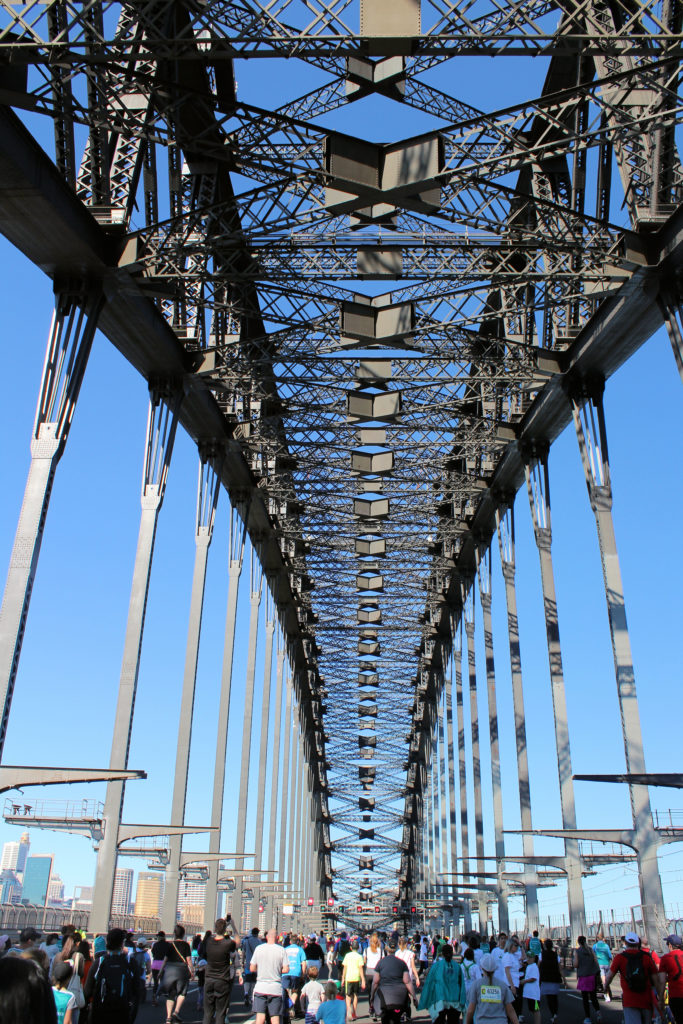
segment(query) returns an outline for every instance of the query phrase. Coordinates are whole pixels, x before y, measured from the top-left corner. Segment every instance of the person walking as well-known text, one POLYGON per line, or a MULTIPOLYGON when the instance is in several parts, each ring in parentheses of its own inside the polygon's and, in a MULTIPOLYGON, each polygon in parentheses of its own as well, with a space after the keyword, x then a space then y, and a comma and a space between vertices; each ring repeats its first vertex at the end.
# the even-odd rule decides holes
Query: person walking
POLYGON ((164 948, 164 957, 160 974, 160 991, 165 998, 167 1015, 166 1024, 181 1020, 180 1015, 180 1010, 186 998, 190 980, 194 977, 190 945, 185 939, 185 929, 181 924, 175 924, 173 939, 166 941, 164 948))
POLYGON ((372 988, 372 984, 377 966, 384 954, 380 942, 378 933, 374 930, 370 937, 368 945, 363 953, 366 983, 368 993, 369 1007, 369 1011, 373 1021, 376 1021, 378 1016, 375 1005, 370 995, 372 988))
POLYGON ((415 1002, 415 992, 411 977, 404 962, 396 956, 396 943, 390 939, 386 944, 386 955, 378 962, 375 972, 370 997, 372 1002, 376 993, 379 998, 381 1013, 382 1024, 393 1024, 399 1014, 404 1010, 409 997, 415 1002))
MULTIPOLYGON (((163 963, 165 942, 166 937, 164 931, 159 931, 151 948, 152 991, 152 1002, 155 1007, 158 1003, 159 974, 163 963)), ((95 941, 95 951, 97 954, 97 938, 95 941)))
POLYGON ((541 997, 545 998, 551 1015, 551 1024, 556 1024, 559 1005, 559 992, 561 987, 565 982, 558 956, 557 951, 554 947, 552 939, 546 939, 543 944, 543 949, 539 965, 540 989, 541 997))
POLYGON ((262 944, 263 940, 259 937, 260 931, 258 927, 253 927, 250 934, 243 939, 242 944, 244 963, 243 984, 244 1004, 247 1009, 252 1009, 252 997, 256 975, 249 971, 248 969, 253 953, 258 946, 262 944))
POLYGON ((536 954, 529 948, 527 952, 527 961, 524 976, 520 981, 525 1007, 525 1019, 529 1019, 532 1024, 540 1024, 541 1020, 540 1007, 540 977, 536 954))
POLYGON ((652 1024, 652 998, 655 990, 661 1004, 665 995, 663 981, 651 954, 641 949, 640 938, 635 932, 628 932, 624 938, 624 948, 613 959, 605 980, 605 986, 609 985, 617 973, 620 974, 624 1020, 624 1024, 652 1024))
POLYGON ((591 1024, 591 1019, 589 999, 596 1013, 596 1021, 601 1022, 600 1006, 597 998, 596 985, 596 976, 600 973, 597 958, 587 944, 586 937, 582 935, 578 937, 578 944, 574 952, 573 962, 577 973, 577 989, 582 995, 584 1014, 584 1024, 591 1024))
POLYGON ((310 934, 308 938, 307 942, 304 948, 304 952, 306 963, 307 976, 310 976, 311 968, 314 967, 317 969, 316 979, 318 977, 322 968, 324 959, 324 954, 315 934, 310 934))
POLYGON ((683 1024, 683 941, 678 934, 670 934, 664 939, 668 950, 660 959, 659 969, 662 988, 662 995, 660 999, 660 1011, 662 1020, 666 1020, 664 1001, 663 985, 668 985, 668 1006, 676 1024, 683 1024))
POLYGON ((435 1024, 459 1024, 460 1018, 467 1004, 467 992, 463 970, 460 965, 453 960, 453 947, 447 943, 441 947, 441 954, 432 965, 425 979, 419 1003, 419 1009, 426 1009, 435 1024))
POLYGON ((346 1020, 346 1005, 344 999, 337 999, 337 984, 333 981, 328 981, 324 991, 325 997, 324 1001, 320 1003, 316 1011, 315 1020, 324 1022, 324 1024, 345 1024, 346 1020))
POLYGON ((200 955, 206 963, 204 970, 204 991, 203 1024, 211 1024, 215 1017, 215 1024, 227 1024, 230 999, 236 972, 234 961, 237 953, 237 945, 231 937, 226 935, 227 921, 221 917, 215 922, 213 934, 209 933, 207 938, 203 939, 200 955))
POLYGON ((522 997, 519 983, 521 974, 520 943, 516 936, 511 936, 506 943, 501 963, 505 981, 513 996, 515 1013, 519 1015, 522 1008, 522 997))
POLYGON ((258 945, 252 954, 249 962, 246 966, 249 972, 256 975, 253 991, 253 1008, 256 1014, 255 1024, 265 1024, 267 1012, 270 1019, 270 1024, 280 1024, 283 1008, 283 996, 282 975, 289 973, 289 960, 284 948, 276 943, 277 934, 275 929, 270 929, 266 934, 266 942, 258 945))
POLYGON ((57 1024, 73 1024, 73 1014, 76 1009, 76 1000, 74 994, 69 990, 68 985, 73 975, 73 967, 70 962, 64 961, 57 964, 53 972, 53 992, 57 1013, 57 1024))
POLYGON ((345 996, 348 1015, 352 1021, 357 1019, 358 996, 360 988, 365 988, 364 963, 363 958, 359 951, 359 943, 357 939, 353 939, 351 943, 351 950, 346 955, 342 963, 342 991, 345 996))
POLYGON ((609 986, 605 986, 605 978, 609 970, 612 958, 612 951, 609 946, 604 940, 604 935, 600 933, 596 942, 592 948, 598 963, 602 980, 603 987, 605 994, 605 1003, 611 1002, 612 994, 609 986))
POLYGON ((325 996, 323 985, 318 981, 319 971, 317 966, 307 961, 308 965, 307 969, 308 979, 302 990, 301 997, 302 1003, 305 1013, 305 1024, 315 1024, 317 1009, 323 1001, 325 996))
POLYGON ((468 947, 463 955, 462 964, 461 963, 466 990, 466 1005, 468 1006, 470 1001, 470 997, 473 990, 474 983, 482 978, 482 972, 480 966, 474 962, 474 950, 468 947))
POLYGON ((418 973, 415 964, 415 956, 413 950, 409 948, 407 939, 402 935, 398 940, 398 948, 396 956, 405 962, 415 985, 416 989, 420 987, 420 982, 418 973))
POLYGON ((495 975, 497 964, 492 954, 484 954, 479 962, 479 966, 482 972, 482 978, 474 984, 466 1014, 466 1024, 473 1024, 476 1012, 477 1024, 508 1024, 518 1024, 518 1018, 515 1010, 512 991, 506 983, 501 981, 495 975))
POLYGON ((116 928, 109 931, 106 938, 106 953, 93 966, 88 973, 84 993, 86 1000, 92 1000, 90 1008, 89 1024, 132 1024, 137 1014, 139 995, 139 975, 135 961, 130 961, 124 949, 126 934, 124 930, 116 928))

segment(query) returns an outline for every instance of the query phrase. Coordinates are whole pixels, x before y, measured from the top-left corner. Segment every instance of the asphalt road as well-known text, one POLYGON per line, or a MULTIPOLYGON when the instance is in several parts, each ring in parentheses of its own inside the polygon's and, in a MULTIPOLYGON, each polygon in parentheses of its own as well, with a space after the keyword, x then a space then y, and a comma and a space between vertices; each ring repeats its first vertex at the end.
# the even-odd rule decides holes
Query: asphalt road
MULTIPOLYGON (((558 1024, 582 1024, 584 1017, 581 995, 571 988, 560 992, 558 1024)), ((137 1024, 163 1024, 166 1018, 165 1005, 152 1006, 151 991, 148 995, 148 1001, 141 1006, 137 1019, 137 1024)), ((253 1013, 245 1010, 242 1000, 242 987, 235 984, 230 1015, 230 1024, 251 1024, 254 1020, 253 1013)), ((182 1020, 187 1024, 203 1024, 203 1012, 197 1008, 197 990, 193 983, 181 1012, 182 1020)), ((623 1019, 621 1001, 617 998, 607 1005, 600 996, 600 1003, 602 1024, 621 1024, 623 1019)), ((358 1020, 363 1024, 371 1024, 368 1008, 367 996, 363 993, 359 1001, 358 1020)), ((413 1024, 431 1024, 428 1013, 413 1011, 413 1024)), ((550 1014, 542 1001, 542 1024, 550 1024, 550 1014)), ((612 986, 615 997, 618 992, 618 982, 612 986)))

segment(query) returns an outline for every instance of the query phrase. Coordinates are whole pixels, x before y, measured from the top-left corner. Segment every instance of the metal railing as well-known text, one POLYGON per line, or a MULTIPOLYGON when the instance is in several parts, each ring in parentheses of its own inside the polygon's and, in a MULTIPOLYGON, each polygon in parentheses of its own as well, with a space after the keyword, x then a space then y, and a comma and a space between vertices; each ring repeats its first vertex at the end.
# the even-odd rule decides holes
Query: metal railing
POLYGON ((4 934, 14 930, 18 931, 31 926, 45 933, 59 931, 63 925, 73 923, 78 929, 87 930, 89 913, 86 909, 81 911, 62 908, 46 907, 40 907, 30 904, 6 904, 0 904, 0 929, 4 934))
POLYGON ((7 797, 4 804, 3 814, 5 818, 20 818, 28 823, 32 820, 51 820, 67 822, 74 821, 92 821, 101 820, 103 813, 103 805, 100 801, 82 799, 69 801, 49 800, 35 800, 19 801, 14 797, 7 797))

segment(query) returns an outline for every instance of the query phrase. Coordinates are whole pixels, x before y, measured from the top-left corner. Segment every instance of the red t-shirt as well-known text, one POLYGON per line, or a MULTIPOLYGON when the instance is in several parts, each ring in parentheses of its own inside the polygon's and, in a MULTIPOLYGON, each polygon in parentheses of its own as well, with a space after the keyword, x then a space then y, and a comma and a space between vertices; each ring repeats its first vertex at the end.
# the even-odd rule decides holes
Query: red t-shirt
POLYGON ((666 973, 669 993, 669 996, 675 998, 683 998, 683 950, 673 950, 663 955, 660 961, 660 970, 666 973))
POLYGON ((614 957, 610 966, 610 971, 615 974, 620 972, 622 992, 622 1005, 625 1007, 649 1009, 652 1002, 652 979, 658 972, 657 968, 651 955, 647 952, 635 948, 622 951, 614 957), (634 992, 629 989, 626 979, 627 959, 634 956, 643 956, 643 966, 650 983, 643 992, 634 992))

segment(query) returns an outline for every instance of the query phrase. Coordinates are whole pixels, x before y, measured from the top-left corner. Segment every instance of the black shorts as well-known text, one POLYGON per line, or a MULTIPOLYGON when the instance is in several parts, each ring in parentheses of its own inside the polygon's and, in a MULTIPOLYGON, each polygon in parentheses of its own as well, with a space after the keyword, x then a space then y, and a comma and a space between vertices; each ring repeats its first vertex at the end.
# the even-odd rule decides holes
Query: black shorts
POLYGON ((524 1001, 526 1005, 526 1009, 531 1013, 538 1011, 540 1008, 539 1001, 535 999, 527 998, 525 997, 524 1001))
POLYGON ((348 997, 358 996, 360 991, 360 981, 347 981, 345 984, 345 995, 348 997))
POLYGON ((185 963, 167 963, 164 969, 159 988, 162 993, 169 999, 176 999, 187 994, 190 978, 190 973, 189 969, 185 963))

